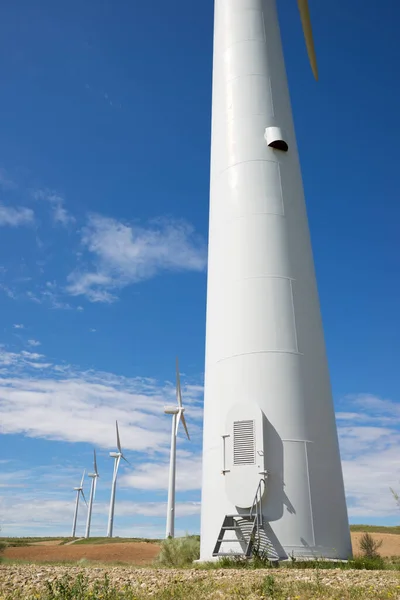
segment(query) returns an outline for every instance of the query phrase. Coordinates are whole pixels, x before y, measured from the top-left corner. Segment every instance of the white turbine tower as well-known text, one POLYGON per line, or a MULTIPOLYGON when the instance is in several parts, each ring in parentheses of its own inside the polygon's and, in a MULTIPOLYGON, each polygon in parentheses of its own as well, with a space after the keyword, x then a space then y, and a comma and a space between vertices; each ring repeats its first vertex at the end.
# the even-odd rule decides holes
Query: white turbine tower
POLYGON ((113 531, 114 512, 115 504, 116 487, 117 481, 118 470, 121 458, 129 464, 122 451, 118 428, 118 424, 116 421, 116 428, 117 444, 118 452, 110 452, 110 457, 114 458, 114 467, 112 483, 110 504, 107 537, 112 537, 113 531))
POLYGON ((75 536, 77 520, 78 512, 80 498, 81 494, 87 506, 87 504, 86 499, 84 495, 83 489, 83 485, 85 474, 85 470, 84 470, 80 485, 80 486, 73 488, 77 492, 76 497, 75 509, 74 514, 73 521, 72 534, 72 538, 76 537, 75 536))
POLYGON ((188 439, 190 439, 184 415, 185 409, 182 404, 182 400, 179 369, 178 357, 176 360, 176 390, 177 406, 168 406, 164 407, 165 414, 172 415, 171 448, 170 455, 170 466, 169 473, 168 496, 167 517, 166 526, 166 537, 174 537, 175 513, 175 492, 176 470, 176 440, 180 422, 182 422, 184 428, 188 439))
MULTIPOLYGON (((201 561, 227 553, 250 556, 254 538, 275 558, 317 556, 346 559, 352 554, 337 435, 304 194, 275 0, 215 0, 209 235, 201 531, 201 561)), ((307 0, 298 1, 311 67, 317 79, 317 69, 307 0)), ((322 139, 309 152, 322 153, 332 140, 322 139)))
POLYGON ((91 484, 89 502, 87 520, 85 538, 89 538, 90 532, 92 509, 96 491, 97 481, 99 475, 97 465, 96 455, 96 451, 94 449, 94 472, 88 474, 88 477, 92 479, 91 484))

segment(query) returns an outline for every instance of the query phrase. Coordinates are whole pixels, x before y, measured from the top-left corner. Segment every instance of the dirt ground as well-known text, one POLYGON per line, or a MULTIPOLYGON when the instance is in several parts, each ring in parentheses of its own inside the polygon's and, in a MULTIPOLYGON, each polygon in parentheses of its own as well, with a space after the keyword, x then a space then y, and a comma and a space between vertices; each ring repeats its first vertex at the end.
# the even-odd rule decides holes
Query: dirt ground
POLYGON ((56 562, 69 561, 77 561, 81 559, 86 559, 91 561, 106 562, 118 562, 130 564, 143 565, 151 563, 159 552, 160 547, 156 544, 141 542, 131 542, 125 543, 102 544, 90 545, 91 544, 60 546, 44 544, 21 547, 11 547, 5 550, 4 554, 5 558, 39 562, 52 561, 56 562))
MULTIPOLYGON (((116 562, 139 565, 151 564, 161 548, 157 545, 143 542, 126 542, 106 544, 64 545, 60 546, 60 541, 53 540, 48 542, 40 542, 24 547, 13 547, 6 549, 4 556, 8 558, 38 562, 52 561, 56 562, 69 561, 77 561, 84 559, 101 563, 116 562)), ((382 556, 400 556, 400 535, 392 534, 371 533, 372 537, 378 541, 383 539, 383 543, 379 551, 382 556)), ((359 543, 362 532, 352 532, 353 553, 360 554, 359 543)))

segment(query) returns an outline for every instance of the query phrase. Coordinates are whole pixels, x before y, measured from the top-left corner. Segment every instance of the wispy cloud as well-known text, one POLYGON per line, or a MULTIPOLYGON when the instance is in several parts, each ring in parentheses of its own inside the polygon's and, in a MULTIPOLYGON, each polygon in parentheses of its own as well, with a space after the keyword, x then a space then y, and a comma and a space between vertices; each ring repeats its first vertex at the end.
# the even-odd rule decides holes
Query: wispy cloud
POLYGON ((41 344, 42 343, 37 340, 33 339, 29 339, 27 343, 31 346, 33 347, 37 347, 41 345, 41 344))
POLYGON ((16 329, 24 329, 24 325, 22 324, 15 324, 12 326, 16 329))
POLYGON ((65 227, 75 223, 75 218, 69 213, 65 207, 65 201, 63 197, 55 191, 46 189, 42 190, 36 190, 33 195, 35 199, 47 201, 50 205, 52 212, 53 221, 57 224, 59 224, 65 227))
POLYGON ((31 225, 34 221, 34 214, 32 210, 28 208, 24 207, 13 207, 0 204, 0 226, 8 226, 15 227, 23 225, 31 225))
MULTIPOLYGON (((123 447, 127 450, 140 452, 147 451, 153 457, 158 453, 163 457, 168 453, 170 437, 170 421, 163 413, 164 404, 173 401, 174 387, 171 383, 142 378, 126 378, 107 373, 92 371, 84 371, 68 366, 53 364, 40 354, 24 351, 17 353, 0 348, 0 420, 3 433, 20 433, 33 437, 72 442, 88 442, 104 448, 115 447, 115 431, 112 425, 118 419, 123 447)), ((201 394, 189 386, 184 386, 183 391, 188 407, 189 427, 194 420, 201 418, 201 411, 196 407, 200 404, 201 394)), ((192 427, 191 432, 196 437, 199 427, 192 427)))
POLYGON ((72 306, 60 298, 60 294, 54 288, 50 290, 47 286, 45 289, 39 289, 34 292, 30 290, 26 292, 26 298, 32 302, 43 305, 47 306, 52 309, 63 310, 71 310, 72 306))
POLYGON ((370 394, 348 395, 344 400, 346 410, 337 413, 339 437, 349 513, 350 517, 364 518, 369 521, 373 518, 394 515, 398 511, 388 487, 400 488, 400 431, 397 425, 400 409, 399 403, 370 394))
MULTIPOLYGON (((120 479, 121 486, 126 486, 144 490, 168 490, 168 483, 169 461, 163 461, 158 463, 150 462, 142 463, 130 473, 123 475, 120 479)), ((183 457, 178 457, 177 461, 176 482, 177 491, 184 491, 199 490, 201 479, 201 458, 200 454, 196 455, 190 454, 189 456, 183 457)))
POLYGON ((147 228, 126 224, 116 220, 98 215, 91 215, 86 226, 82 232, 82 243, 92 257, 92 268, 77 270, 68 276, 68 292, 75 296, 83 295, 93 302, 112 302, 116 300, 116 292, 127 285, 151 278, 161 271, 204 271, 206 263, 206 248, 204 240, 196 234, 192 226, 185 222, 172 220, 154 220, 147 228))

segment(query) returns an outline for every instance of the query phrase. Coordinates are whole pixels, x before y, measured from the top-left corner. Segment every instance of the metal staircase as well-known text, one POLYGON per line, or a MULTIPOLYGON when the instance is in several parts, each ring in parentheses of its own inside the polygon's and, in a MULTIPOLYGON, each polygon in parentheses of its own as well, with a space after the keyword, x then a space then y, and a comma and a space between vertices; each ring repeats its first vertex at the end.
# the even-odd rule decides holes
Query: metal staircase
POLYGON ((213 551, 213 556, 218 557, 226 556, 233 557, 251 558, 254 544, 258 542, 260 538, 260 531, 263 527, 263 520, 261 504, 265 483, 264 477, 259 482, 252 506, 249 513, 239 514, 231 514, 225 516, 213 551), (233 551, 227 552, 221 551, 221 546, 226 543, 234 543, 238 544, 238 551, 233 551), (235 537, 225 538, 225 533, 233 530, 235 537))

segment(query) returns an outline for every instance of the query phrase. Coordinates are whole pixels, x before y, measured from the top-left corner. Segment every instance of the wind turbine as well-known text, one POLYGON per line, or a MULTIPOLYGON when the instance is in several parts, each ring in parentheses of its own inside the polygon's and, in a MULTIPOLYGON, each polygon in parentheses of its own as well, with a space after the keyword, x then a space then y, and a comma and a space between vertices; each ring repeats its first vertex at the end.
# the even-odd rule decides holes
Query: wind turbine
POLYGON ((90 493, 88 511, 85 538, 89 538, 90 532, 91 519, 93 503, 94 501, 97 483, 97 480, 99 476, 98 472, 96 456, 96 452, 94 449, 94 472, 88 474, 88 477, 92 479, 90 493))
POLYGON ((110 504, 107 537, 112 537, 113 530, 114 512, 115 503, 116 487, 118 471, 119 466, 121 458, 129 464, 122 451, 118 427, 118 423, 116 420, 116 428, 117 444, 118 452, 110 452, 110 457, 114 458, 114 467, 112 483, 110 504))
MULTIPOLYGON (((277 10, 277 4, 292 5, 274 0, 214 0, 213 78, 208 262, 201 517, 201 558, 204 562, 227 552, 251 554, 251 541, 244 550, 239 530, 243 524, 256 528, 259 542, 268 540, 271 556, 323 557, 346 559, 352 554, 335 418, 311 242, 277 10)), ((307 0, 297 0, 311 66, 316 80, 318 73, 307 0)), ((304 147, 310 157, 326 152, 333 141, 322 136, 318 142, 303 123, 304 147)), ((341 147, 336 148, 340 162, 341 147)))
POLYGON ((73 523, 72 534, 72 538, 76 537, 75 536, 77 520, 80 496, 82 495, 86 505, 87 505, 86 499, 84 495, 83 489, 83 485, 85 474, 85 470, 84 470, 80 485, 79 487, 75 487, 74 490, 77 492, 76 497, 75 509, 74 514, 73 523))
POLYGON ((168 496, 167 517, 166 528, 166 537, 174 537, 175 511, 175 492, 176 470, 176 440, 180 422, 182 422, 184 428, 188 439, 190 439, 184 415, 185 409, 182 404, 182 400, 179 369, 178 357, 176 360, 176 390, 177 406, 168 406, 164 407, 164 413, 172 415, 171 447, 170 454, 170 466, 169 473, 168 496))

